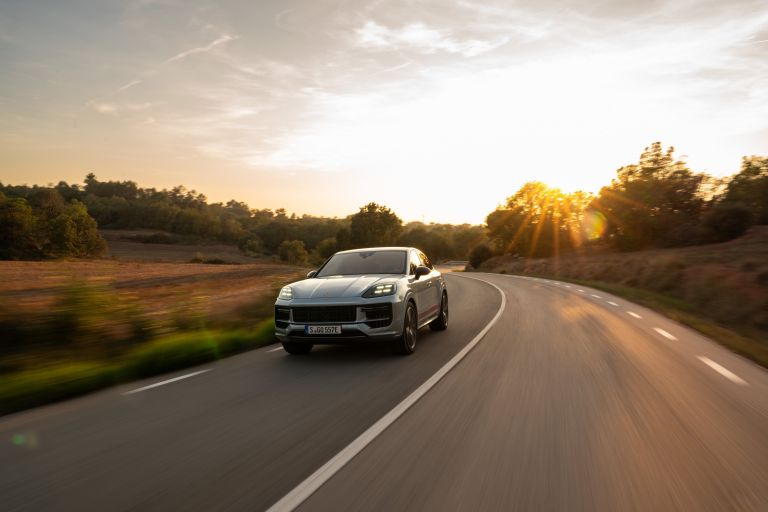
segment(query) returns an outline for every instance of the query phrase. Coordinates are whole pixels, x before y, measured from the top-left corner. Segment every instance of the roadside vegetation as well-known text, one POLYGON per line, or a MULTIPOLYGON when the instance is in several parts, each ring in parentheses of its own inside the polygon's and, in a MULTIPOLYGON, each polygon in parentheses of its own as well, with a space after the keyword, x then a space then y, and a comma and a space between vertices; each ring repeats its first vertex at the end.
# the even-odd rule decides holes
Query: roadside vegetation
POLYGON ((596 195, 562 192, 540 183, 528 183, 487 217, 490 247, 473 250, 470 261, 473 267, 496 272, 557 278, 586 284, 618 294, 660 311, 700 331, 734 350, 768 367, 768 165, 768 157, 744 157, 740 172, 729 178, 718 179, 690 170, 683 161, 675 158, 672 147, 664 150, 659 142, 644 150, 638 163, 619 168, 615 180, 596 195))
POLYGON ((336 251, 369 245, 416 245, 428 251, 434 259, 465 259, 471 247, 486 238, 483 226, 413 223, 404 224, 399 217, 385 206, 370 202, 345 218, 334 218, 289 214, 283 209, 272 210, 252 208, 246 203, 234 200, 223 203, 209 203, 205 195, 180 185, 169 190, 140 187, 133 181, 99 181, 93 173, 87 175, 82 186, 61 181, 56 186, 0 185, 0 225, 4 226, 0 240, 0 259, 52 259, 64 257, 93 257, 105 254, 106 245, 95 229, 132 233, 129 241, 158 245, 224 244, 238 248, 242 255, 253 257, 277 257, 293 264, 318 264, 336 251))
POLYGON ((121 263, 108 261, 88 262, 7 262, 0 266, 0 334, 0 415, 73 396, 114 384, 203 363, 271 343, 273 339, 272 303, 279 287, 286 281, 296 279, 303 271, 293 267, 265 262, 248 265, 197 265, 121 263))

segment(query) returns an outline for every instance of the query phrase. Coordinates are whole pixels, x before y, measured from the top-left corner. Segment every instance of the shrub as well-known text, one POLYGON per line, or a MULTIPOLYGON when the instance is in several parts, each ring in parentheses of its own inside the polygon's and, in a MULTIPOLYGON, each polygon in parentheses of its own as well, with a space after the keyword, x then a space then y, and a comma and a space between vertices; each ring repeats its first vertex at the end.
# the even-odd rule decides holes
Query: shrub
POLYGON ((281 260, 296 265, 306 265, 308 261, 308 254, 302 241, 298 240, 292 240, 290 241, 286 240, 281 243, 278 248, 278 253, 281 260))
POLYGON ((492 256, 492 252, 490 248, 485 244, 479 244, 472 249, 469 256, 469 261, 473 268, 479 268, 482 264, 492 256))
POLYGON ((730 203, 726 202, 715 206, 704 218, 704 226, 708 230, 709 240, 716 242, 721 242, 730 240, 740 236, 752 225, 753 219, 753 215, 750 209, 745 205, 741 203, 730 203))

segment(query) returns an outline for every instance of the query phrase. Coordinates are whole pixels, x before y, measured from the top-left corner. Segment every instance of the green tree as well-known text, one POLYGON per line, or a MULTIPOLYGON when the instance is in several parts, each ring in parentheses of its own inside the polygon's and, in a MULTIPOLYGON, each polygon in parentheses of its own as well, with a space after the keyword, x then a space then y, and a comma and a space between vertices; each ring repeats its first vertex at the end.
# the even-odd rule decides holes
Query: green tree
POLYGON ((474 268, 478 268, 493 255, 493 250, 485 244, 479 244, 472 249, 469 254, 469 261, 470 265, 474 268))
POLYGON ((499 252, 519 254, 528 257, 543 257, 560 254, 571 249, 582 241, 579 237, 581 220, 585 209, 591 199, 591 195, 581 192, 568 194, 539 182, 527 182, 515 194, 507 199, 506 205, 490 213, 486 219, 488 235, 499 252))
POLYGON ((402 230, 402 220, 385 206, 372 202, 360 208, 359 212, 351 216, 350 227, 350 242, 353 248, 395 245, 402 230))
POLYGON ((326 259, 333 255, 337 250, 337 243, 336 238, 330 237, 325 239, 318 243, 316 250, 320 258, 326 259))
POLYGON ((281 260, 296 265, 306 265, 308 261, 308 254, 302 241, 298 240, 286 240, 279 245, 278 254, 281 260))
POLYGON ((608 220, 607 236, 611 238, 619 249, 634 250, 656 246, 684 245, 694 240, 685 239, 687 233, 698 224, 705 204, 701 188, 705 182, 705 175, 693 173, 683 161, 675 159, 673 147, 664 150, 660 142, 655 142, 642 153, 638 164, 633 164, 620 168, 610 186, 604 187, 591 207, 601 212, 608 220))
POLYGON ((708 232, 707 241, 717 242, 721 242, 733 239, 745 233, 748 228, 752 225, 753 219, 753 214, 751 209, 747 206, 741 203, 731 202, 725 202, 715 205, 713 209, 705 214, 703 220, 704 226, 708 232))
POLYGON ((755 221, 759 224, 768 224, 768 157, 751 156, 742 158, 741 171, 733 177, 728 184, 724 200, 730 202, 741 203, 751 210, 755 221))
POLYGON ((20 259, 36 257, 38 252, 35 239, 36 221, 32 209, 24 198, 7 198, 0 194, 0 259, 20 259))

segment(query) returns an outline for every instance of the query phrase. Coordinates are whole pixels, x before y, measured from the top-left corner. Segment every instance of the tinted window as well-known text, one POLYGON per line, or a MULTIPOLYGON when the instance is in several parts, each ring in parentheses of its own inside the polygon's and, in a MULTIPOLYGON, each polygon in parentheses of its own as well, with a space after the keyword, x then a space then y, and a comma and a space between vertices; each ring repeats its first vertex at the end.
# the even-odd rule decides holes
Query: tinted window
POLYGON ((421 262, 417 254, 417 253, 412 251, 410 254, 409 270, 409 274, 413 275, 414 274, 415 274, 416 269, 420 264, 421 266, 421 262))
POLYGON ((427 257, 423 252, 418 252, 419 256, 422 265, 432 269, 433 267, 430 261, 427 257))
POLYGON ((404 274, 406 269, 406 251, 364 251, 362 252, 343 253, 334 255, 318 272, 317 277, 324 277, 336 275, 388 274, 404 274))

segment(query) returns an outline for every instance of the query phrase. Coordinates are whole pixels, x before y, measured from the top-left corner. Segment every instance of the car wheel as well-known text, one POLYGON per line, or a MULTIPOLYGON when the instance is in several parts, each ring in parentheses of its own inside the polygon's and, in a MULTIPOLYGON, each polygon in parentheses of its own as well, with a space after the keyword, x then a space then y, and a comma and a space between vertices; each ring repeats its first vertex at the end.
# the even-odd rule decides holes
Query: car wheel
POLYGON ((429 324, 431 330, 436 331, 441 331, 447 329, 448 325, 449 312, 448 309, 448 298, 447 293, 444 292, 442 297, 439 316, 433 321, 429 324))
POLYGON ((293 355, 300 355, 309 353, 313 349, 313 344, 308 342, 283 342, 282 345, 285 351, 293 355))
POLYGON ((413 303, 409 302, 406 308, 403 330, 400 338, 395 343, 395 351, 400 354, 409 355, 415 351, 418 328, 417 312, 413 303))

